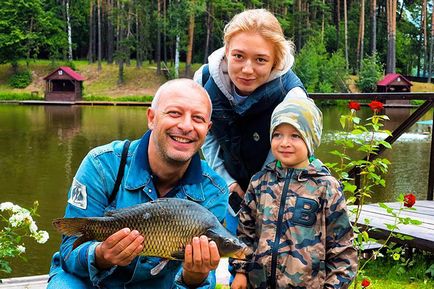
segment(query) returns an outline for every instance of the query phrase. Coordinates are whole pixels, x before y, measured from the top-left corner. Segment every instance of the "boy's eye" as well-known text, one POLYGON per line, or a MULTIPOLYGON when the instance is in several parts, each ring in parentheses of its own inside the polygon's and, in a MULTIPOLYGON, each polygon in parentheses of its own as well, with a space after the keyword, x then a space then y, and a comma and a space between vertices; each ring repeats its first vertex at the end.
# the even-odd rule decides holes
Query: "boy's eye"
POLYGON ((298 134, 292 134, 292 138, 300 138, 302 137, 298 134))
POLYGON ((276 132, 272 134, 272 138, 276 138, 276 139, 281 137, 282 135, 280 133, 276 133, 276 132))

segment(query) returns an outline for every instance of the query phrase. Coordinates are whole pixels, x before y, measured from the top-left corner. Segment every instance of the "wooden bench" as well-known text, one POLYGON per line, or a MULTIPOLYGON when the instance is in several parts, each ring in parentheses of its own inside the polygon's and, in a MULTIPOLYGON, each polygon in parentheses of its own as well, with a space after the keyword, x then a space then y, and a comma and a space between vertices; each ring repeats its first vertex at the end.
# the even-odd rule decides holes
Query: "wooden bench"
MULTIPOLYGON (((399 243, 407 245, 411 247, 428 251, 434 252, 434 201, 418 200, 414 206, 415 210, 402 210, 400 217, 409 217, 421 221, 422 225, 414 225, 410 224, 406 225, 401 224, 395 232, 405 235, 413 237, 413 240, 407 240, 393 239, 393 241, 399 243)), ((385 224, 394 224, 394 218, 384 209, 377 204, 370 204, 368 205, 363 205, 361 214, 358 221, 358 225, 364 225, 378 229, 379 230, 369 231, 370 236, 377 239, 385 239, 390 233, 385 224), (369 223, 364 222, 368 219, 369 223)), ((392 203, 386 203, 389 207, 393 208, 394 212, 398 212, 401 203, 397 202, 392 203)), ((354 208, 354 206, 349 206, 349 209, 354 208)), ((354 216, 351 216, 352 220, 354 220, 354 216)))

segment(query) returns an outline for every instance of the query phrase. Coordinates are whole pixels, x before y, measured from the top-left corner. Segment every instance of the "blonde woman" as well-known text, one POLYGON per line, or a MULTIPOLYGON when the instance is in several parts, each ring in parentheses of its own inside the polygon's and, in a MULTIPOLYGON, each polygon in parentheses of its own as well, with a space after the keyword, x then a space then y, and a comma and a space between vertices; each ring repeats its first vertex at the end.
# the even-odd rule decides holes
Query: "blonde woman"
POLYGON ((227 228, 235 234, 237 224, 236 214, 251 177, 273 159, 270 149, 269 131, 271 114, 274 108, 283 100, 290 97, 307 97, 303 84, 291 69, 294 62, 294 48, 293 43, 285 38, 283 31, 276 17, 266 9, 254 9, 245 11, 234 16, 224 29, 224 47, 213 52, 208 59, 210 63, 201 67, 195 74, 194 79, 207 90, 212 100, 213 108, 212 119, 213 125, 202 148, 205 158, 212 168, 224 178, 231 192, 229 213, 226 218, 227 228))

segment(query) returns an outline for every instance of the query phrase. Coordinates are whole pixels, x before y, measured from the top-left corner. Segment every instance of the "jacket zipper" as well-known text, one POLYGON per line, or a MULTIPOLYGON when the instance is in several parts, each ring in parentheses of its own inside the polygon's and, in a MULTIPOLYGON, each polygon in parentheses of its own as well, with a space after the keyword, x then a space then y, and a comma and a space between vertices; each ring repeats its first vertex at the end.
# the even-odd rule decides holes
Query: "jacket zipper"
POLYGON ((289 169, 286 175, 282 194, 280 203, 279 210, 277 225, 275 239, 273 246, 272 253, 271 267, 270 286, 271 289, 276 289, 276 281, 277 261, 277 257, 280 243, 280 239, 282 232, 282 222, 285 209, 286 200, 290 182, 294 171, 293 169, 289 169))

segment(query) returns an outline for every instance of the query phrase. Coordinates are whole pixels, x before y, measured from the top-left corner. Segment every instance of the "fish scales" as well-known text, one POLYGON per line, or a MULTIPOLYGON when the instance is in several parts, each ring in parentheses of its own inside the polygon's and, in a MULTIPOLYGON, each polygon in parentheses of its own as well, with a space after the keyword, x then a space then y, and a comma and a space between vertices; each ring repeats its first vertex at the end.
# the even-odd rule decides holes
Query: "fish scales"
POLYGON ((54 226, 63 234, 81 236, 74 244, 74 247, 88 240, 93 240, 102 241, 114 233, 125 227, 138 231, 144 237, 143 250, 141 255, 162 257, 169 259, 182 259, 186 244, 190 243, 194 236, 207 235, 210 239, 215 240, 221 252, 226 252, 220 248, 234 245, 237 250, 246 246, 234 237, 221 225, 216 217, 208 210, 202 206, 194 202, 186 200, 173 198, 166 198, 142 204, 131 207, 108 212, 104 217, 59 219, 53 221, 54 226), (77 219, 84 221, 85 225, 75 225, 77 219))

